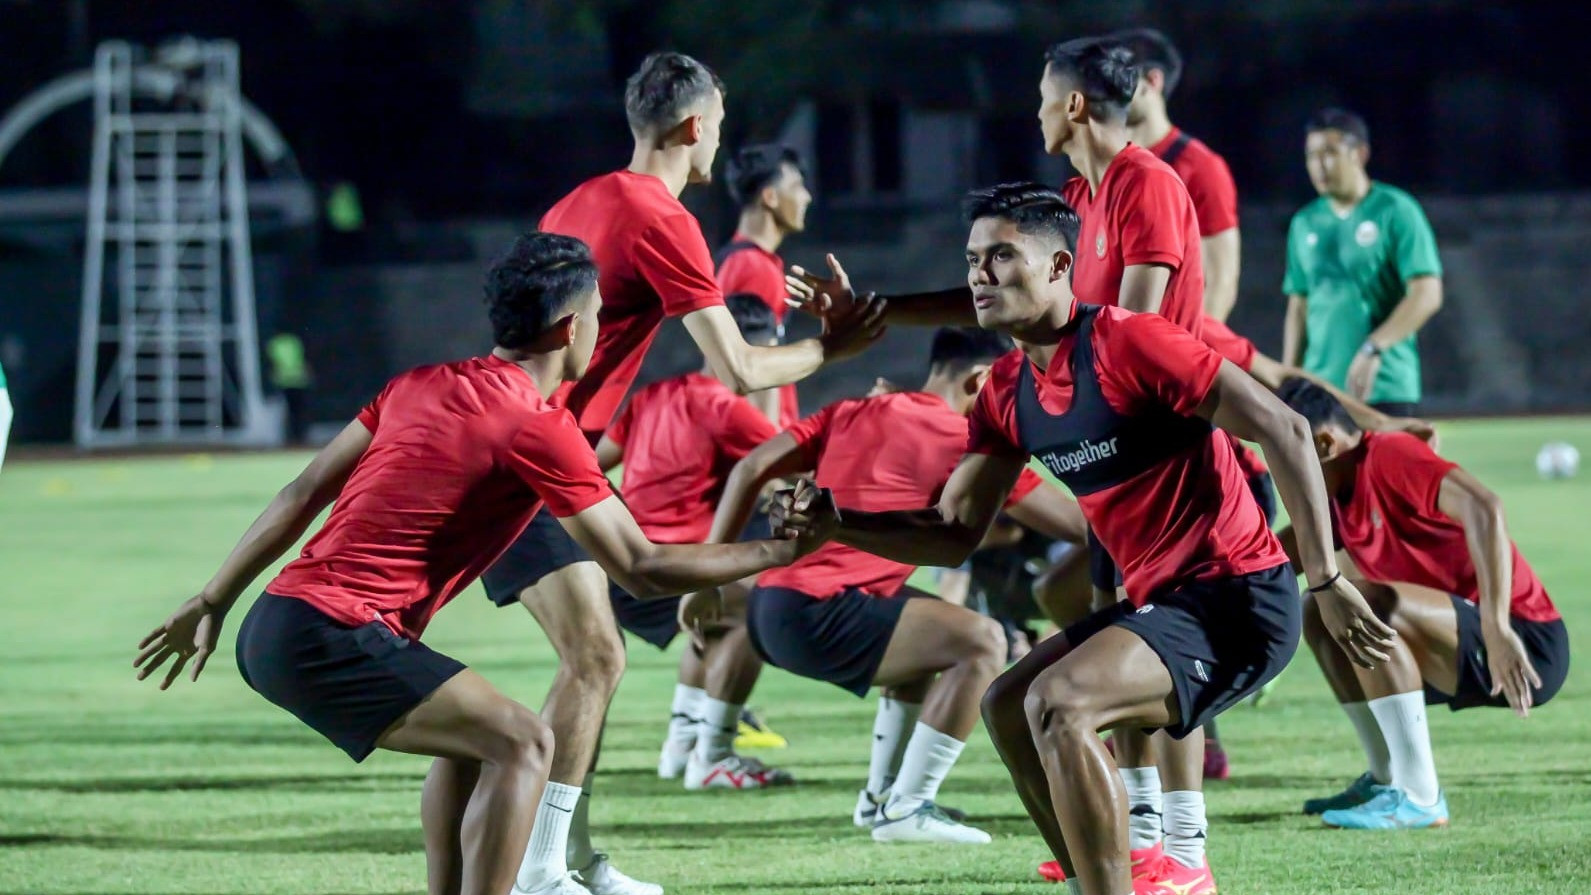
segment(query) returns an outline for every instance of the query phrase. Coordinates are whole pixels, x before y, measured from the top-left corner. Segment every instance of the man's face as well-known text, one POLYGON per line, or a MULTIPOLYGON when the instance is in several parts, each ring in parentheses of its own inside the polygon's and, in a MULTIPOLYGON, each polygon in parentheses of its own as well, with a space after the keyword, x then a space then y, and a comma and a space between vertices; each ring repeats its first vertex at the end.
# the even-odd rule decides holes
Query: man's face
POLYGON ((1355 447, 1358 442, 1358 438, 1351 436, 1339 426, 1328 423, 1314 429, 1313 440, 1317 457, 1323 466, 1333 461, 1355 447))
POLYGON ((978 324, 983 328, 1006 331, 1036 322, 1058 303, 1071 301, 1070 289, 1066 275, 1073 257, 1053 241, 1020 232, 1015 223, 999 218, 981 218, 974 222, 967 242, 968 284, 972 292, 978 324))
POLYGON ((1041 103, 1038 114, 1046 154, 1054 155, 1062 154, 1065 145, 1070 141, 1074 125, 1069 110, 1077 90, 1071 79, 1063 74, 1054 73, 1051 67, 1047 65, 1040 82, 1041 103))
POLYGON ((690 160, 691 166, 689 183, 710 183, 712 166, 720 143, 722 125, 725 115, 725 110, 722 92, 714 89, 700 114, 700 123, 697 142, 691 146, 690 160))
POLYGON ((1324 196, 1345 195, 1351 192, 1364 173, 1369 149, 1354 137, 1334 129, 1310 132, 1306 138, 1306 166, 1312 184, 1318 193, 1324 196))
POLYGON ((578 315, 574 325, 573 339, 567 352, 564 374, 566 380, 577 380, 585 375, 594 353, 599 329, 598 319, 601 302, 600 291, 594 286, 585 297, 576 302, 572 310, 578 315))
POLYGON ((812 196, 805 183, 804 174, 794 165, 786 161, 781 166, 781 173, 771 185, 763 191, 763 201, 773 215, 777 224, 787 233, 798 233, 804 230, 806 213, 812 201, 812 196))

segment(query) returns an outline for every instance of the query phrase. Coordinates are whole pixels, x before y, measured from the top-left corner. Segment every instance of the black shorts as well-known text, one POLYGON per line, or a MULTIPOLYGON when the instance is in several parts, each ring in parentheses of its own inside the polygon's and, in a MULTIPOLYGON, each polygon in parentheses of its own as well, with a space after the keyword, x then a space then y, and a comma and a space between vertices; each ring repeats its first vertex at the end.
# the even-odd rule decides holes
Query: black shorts
POLYGON ((1276 514, 1276 498, 1272 476, 1269 472, 1259 472, 1248 478, 1248 483, 1251 493, 1262 512, 1269 528, 1274 527, 1276 514))
POLYGON ((1418 404, 1414 402, 1386 401, 1382 402, 1373 402, 1369 404, 1371 408, 1388 416, 1395 417, 1409 418, 1418 416, 1418 404))
POLYGON ((1165 730, 1180 740, 1275 677, 1290 661, 1298 644, 1303 614, 1294 570, 1286 563, 1265 571, 1213 581, 1197 582, 1155 597, 1136 609, 1127 601, 1097 612, 1065 630, 1068 643, 1076 645, 1109 626, 1120 626, 1139 636, 1154 650, 1170 673, 1182 720, 1165 730))
MULTIPOLYGON (((1477 604, 1451 594, 1458 623, 1457 657, 1458 675, 1456 694, 1447 694, 1426 685, 1425 700, 1428 705, 1446 705, 1454 711, 1477 707, 1509 707, 1505 694, 1491 695, 1492 683, 1482 631, 1482 623, 1477 604)), ((1542 687, 1533 690, 1533 706, 1540 706, 1549 701, 1563 685, 1570 666, 1570 646, 1566 626, 1561 619, 1542 622, 1511 618, 1510 625, 1523 642, 1533 667, 1542 681, 1542 687)))
POLYGON ((483 574, 481 579, 489 599, 499 607, 516 604, 521 591, 536 584, 547 574, 577 563, 595 561, 566 531, 545 505, 533 518, 521 534, 483 574))
POLYGON ((909 596, 879 597, 851 588, 825 600, 789 588, 756 587, 748 599, 747 624, 750 642, 758 655, 771 664, 801 676, 832 683, 859 696, 867 695, 909 596))
MULTIPOLYGON (((679 632, 678 611, 682 597, 678 596, 643 601, 630 594, 616 582, 610 582, 610 601, 615 617, 621 628, 662 650, 667 648, 679 632)), ((741 535, 740 541, 772 539, 771 523, 766 514, 756 513, 751 517, 741 535)))
POLYGON ((337 622, 304 600, 264 593, 256 600, 238 630, 236 660, 244 681, 267 700, 286 710, 349 754, 357 762, 368 756, 383 733, 466 666, 418 642, 405 639, 377 620, 355 628, 337 622))

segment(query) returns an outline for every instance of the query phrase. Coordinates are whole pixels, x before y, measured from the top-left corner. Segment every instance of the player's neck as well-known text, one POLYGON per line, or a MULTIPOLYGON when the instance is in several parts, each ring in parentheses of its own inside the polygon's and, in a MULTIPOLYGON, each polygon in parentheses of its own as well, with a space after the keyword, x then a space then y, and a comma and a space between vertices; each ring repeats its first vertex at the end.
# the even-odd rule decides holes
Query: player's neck
POLYGON ((689 154, 686 147, 659 148, 642 141, 636 141, 628 169, 632 173, 656 177, 664 183, 671 195, 678 197, 689 182, 690 172, 689 154))
POLYGON ((785 233, 776 220, 774 215, 765 207, 757 206, 743 210, 737 224, 736 233, 769 253, 775 253, 785 237, 785 233))
POLYGON ((1157 145, 1170 134, 1174 126, 1163 109, 1149 111, 1137 125, 1128 128, 1128 137, 1132 142, 1147 148, 1157 145))
POLYGON ((1044 370, 1048 370, 1059 349, 1061 340, 1068 325, 1072 320, 1076 303, 1075 297, 1056 303, 1040 319, 1011 329, 1008 333, 1029 360, 1044 370))
POLYGON ((512 363, 524 370, 529 374, 539 394, 545 399, 550 398, 563 383, 567 348, 549 352, 515 351, 498 347, 492 351, 494 356, 512 363))
POLYGON ((1327 199, 1332 211, 1340 216, 1344 216, 1353 211, 1366 197, 1371 187, 1371 180, 1367 173, 1361 173, 1350 189, 1341 194, 1328 194, 1327 199))
POLYGON ((1111 163, 1123 150, 1129 142, 1125 126, 1096 123, 1084 131, 1073 144, 1072 151, 1067 154, 1073 166, 1089 183, 1093 193, 1097 191, 1111 163))
POLYGON ((972 400, 968 398, 958 382, 953 379, 940 376, 930 375, 920 389, 921 392, 941 399, 955 412, 961 415, 966 415, 971 411, 972 400))

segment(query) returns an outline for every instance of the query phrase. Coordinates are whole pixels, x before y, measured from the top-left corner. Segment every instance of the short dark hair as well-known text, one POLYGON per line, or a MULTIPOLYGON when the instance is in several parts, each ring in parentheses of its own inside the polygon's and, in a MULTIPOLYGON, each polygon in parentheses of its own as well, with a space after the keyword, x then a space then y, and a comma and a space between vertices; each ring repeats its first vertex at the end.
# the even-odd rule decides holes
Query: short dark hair
POLYGON ((1363 117, 1350 110, 1337 107, 1330 107, 1318 111, 1309 118, 1306 124, 1306 135, 1327 130, 1336 130, 1366 146, 1370 143, 1369 129, 1363 117))
POLYGON ((749 342, 775 338, 779 335, 779 328, 773 310, 759 294, 748 292, 740 292, 729 295, 725 298, 725 305, 734 319, 743 337, 749 342))
POLYGON ((1134 55, 1130 49, 1107 38, 1090 37, 1071 40, 1051 46, 1044 55, 1052 74, 1064 74, 1075 80, 1090 105, 1098 110, 1098 120, 1121 120, 1125 118, 1138 84, 1139 73, 1134 55))
POLYGON ((1081 219, 1055 188, 1033 181, 1003 183, 970 191, 963 199, 963 210, 968 225, 980 219, 993 217, 1008 220, 1015 224, 1019 232, 1054 237, 1064 240, 1067 250, 1076 251, 1081 219))
POLYGON ((1334 425, 1350 435, 1358 433, 1361 429, 1337 398, 1320 385, 1301 377, 1292 377, 1283 382, 1277 393, 1281 400, 1307 420, 1313 432, 1327 425, 1334 425))
POLYGON ((574 237, 544 232, 531 232, 518 237, 512 247, 490 269, 486 278, 485 299, 496 345, 506 349, 524 349, 566 315, 573 303, 596 286, 598 271, 587 244, 574 237))
POLYGON ((1108 35, 1108 39, 1125 47, 1131 52, 1141 72, 1151 69, 1160 69, 1164 74, 1163 94, 1169 98, 1180 81, 1184 64, 1180 53, 1164 32, 1151 28, 1137 28, 1118 31, 1108 35))
POLYGON ((724 93, 723 81, 709 68, 690 56, 675 52, 654 52, 645 58, 638 69, 626 82, 625 105, 628 122, 632 130, 639 133, 673 126, 683 119, 687 110, 706 99, 715 90, 724 93))
POLYGON ((787 163, 804 174, 801 156, 796 149, 782 144, 763 143, 744 146, 730 158, 726 165, 725 176, 730 197, 742 208, 756 202, 761 191, 776 181, 787 163))
POLYGON ((991 362, 1012 350, 1015 344, 999 332, 973 327, 942 327, 935 331, 930 351, 930 370, 934 372, 944 371, 957 374, 979 364, 991 362))

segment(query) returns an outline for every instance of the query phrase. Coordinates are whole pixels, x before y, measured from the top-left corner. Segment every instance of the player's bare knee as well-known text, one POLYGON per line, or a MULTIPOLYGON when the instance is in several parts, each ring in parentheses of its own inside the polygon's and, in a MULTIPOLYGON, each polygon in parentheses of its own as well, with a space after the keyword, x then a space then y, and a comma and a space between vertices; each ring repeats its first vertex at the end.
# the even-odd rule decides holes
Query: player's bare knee
POLYGON ((550 727, 533 711, 522 705, 506 699, 482 718, 483 753, 486 760, 496 764, 538 768, 550 762, 554 747, 554 738, 550 727))
POLYGON ((595 632, 572 646, 561 658, 578 680, 588 686, 600 688, 610 693, 616 689, 626 667, 626 652, 617 630, 595 632))
POLYGON ((1030 732, 1036 737, 1049 736, 1074 728, 1093 728, 1093 708, 1090 698, 1064 673, 1051 672, 1039 677, 1027 693, 1023 705, 1030 732))
POLYGON ((1027 736, 1028 732, 1024 703, 1027 693, 1029 681, 1012 670, 998 676, 990 685, 981 699, 980 710, 986 727, 996 739, 1027 736))
POLYGON ((991 678, 999 673, 1005 662, 1008 652, 1008 646, 1004 628, 999 622, 988 618, 980 618, 973 630, 969 653, 969 659, 988 672, 991 678))

